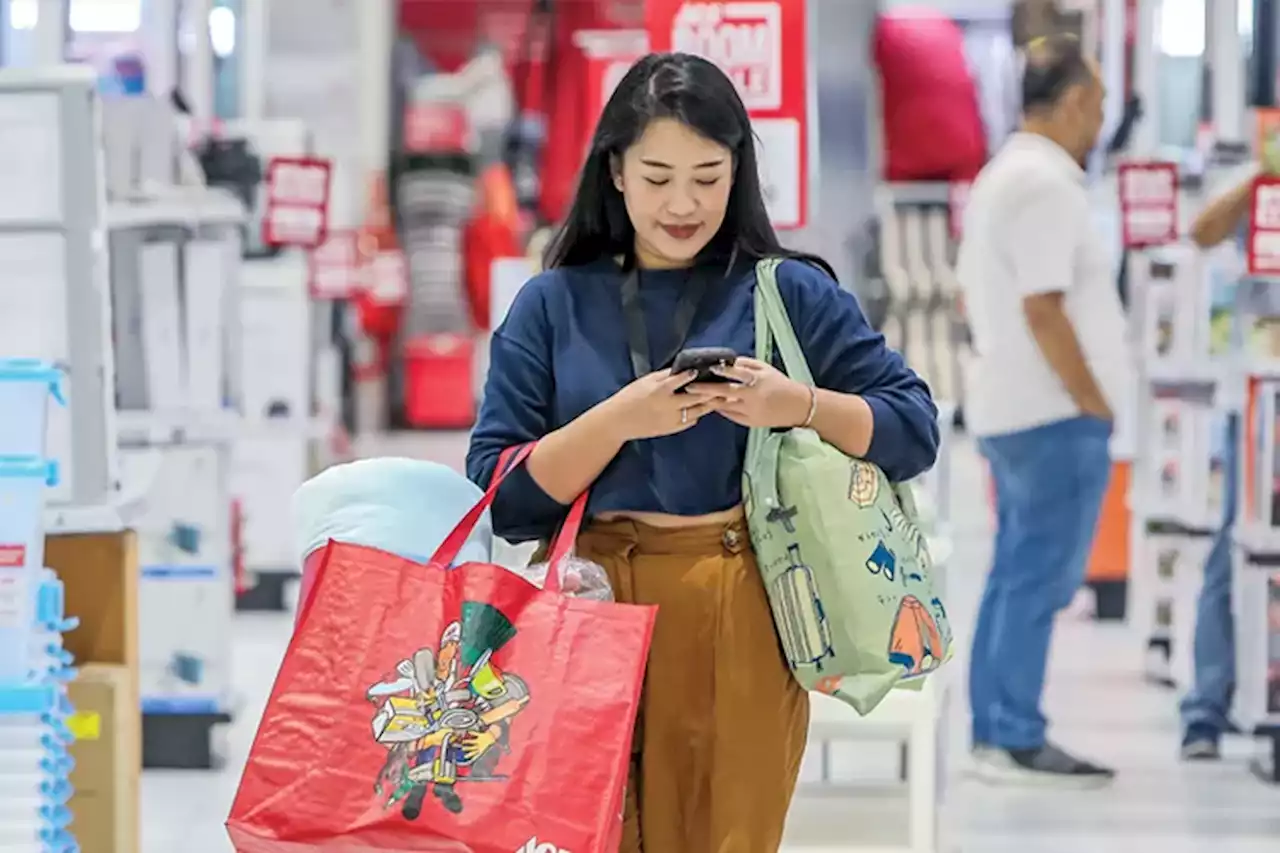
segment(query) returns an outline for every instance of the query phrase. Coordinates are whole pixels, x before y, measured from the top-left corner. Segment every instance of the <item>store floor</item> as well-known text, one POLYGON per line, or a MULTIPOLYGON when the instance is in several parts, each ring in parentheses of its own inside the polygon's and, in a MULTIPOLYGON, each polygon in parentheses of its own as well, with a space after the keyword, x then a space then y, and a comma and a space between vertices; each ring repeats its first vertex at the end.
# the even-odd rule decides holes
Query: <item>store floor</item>
MULTIPOLYGON (((1101 625, 1066 613, 1057 632, 1047 704, 1055 738, 1071 749, 1117 766, 1120 778, 1110 790, 1089 792, 993 789, 966 777, 967 730, 963 655, 949 666, 952 690, 946 814, 952 831, 947 849, 976 853, 1134 853, 1139 847, 1169 853, 1273 853, 1280 848, 1280 789, 1265 787, 1248 774, 1249 743, 1233 743, 1221 764, 1189 766, 1177 762, 1176 694, 1143 683, 1140 674, 1140 644, 1123 626, 1101 625)), ((143 853, 230 853, 221 828, 265 698, 289 635, 290 616, 239 616, 236 629, 234 669, 241 711, 225 734, 226 767, 214 772, 146 772, 143 779, 143 853)), ((886 743, 842 746, 835 757, 834 772, 858 783, 858 793, 845 798, 803 796, 794 807, 786 853, 801 853, 810 848, 857 851, 858 846, 897 844, 905 833, 905 811, 896 781, 898 749, 886 743)), ((968 444, 959 442, 954 453, 955 548, 948 577, 950 611, 962 636, 970 628, 988 559, 990 534, 978 459, 968 444)), ((407 436, 377 443, 376 452, 422 456, 458 465, 466 448, 464 436, 407 436)))

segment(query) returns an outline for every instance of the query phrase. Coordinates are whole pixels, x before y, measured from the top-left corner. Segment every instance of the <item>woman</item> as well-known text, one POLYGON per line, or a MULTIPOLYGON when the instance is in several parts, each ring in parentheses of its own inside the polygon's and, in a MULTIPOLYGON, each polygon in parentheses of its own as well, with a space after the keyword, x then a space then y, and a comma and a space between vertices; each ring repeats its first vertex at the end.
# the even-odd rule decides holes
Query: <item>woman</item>
POLYGON ((577 495, 590 488, 589 521, 577 544, 578 554, 605 567, 619 601, 659 606, 635 744, 622 849, 626 853, 763 853, 777 850, 806 740, 809 701, 785 667, 743 522, 740 485, 748 427, 811 426, 843 452, 877 462, 896 481, 916 476, 934 463, 938 442, 936 413, 927 388, 869 327, 854 297, 837 285, 821 261, 801 259, 781 247, 766 217, 749 118, 730 80, 712 64, 690 55, 665 54, 642 58, 626 75, 603 110, 568 219, 547 251, 547 270, 524 286, 492 340, 489 381, 466 463, 472 481, 487 485, 504 449, 538 439, 527 465, 506 479, 491 509, 496 534, 514 541, 548 537, 577 495), (779 287, 818 384, 815 392, 752 357, 754 262, 769 256, 787 256, 779 271, 779 287), (728 346, 740 355, 735 366, 719 370, 726 383, 692 383, 694 372, 674 376, 667 366, 677 349, 701 346, 728 346))

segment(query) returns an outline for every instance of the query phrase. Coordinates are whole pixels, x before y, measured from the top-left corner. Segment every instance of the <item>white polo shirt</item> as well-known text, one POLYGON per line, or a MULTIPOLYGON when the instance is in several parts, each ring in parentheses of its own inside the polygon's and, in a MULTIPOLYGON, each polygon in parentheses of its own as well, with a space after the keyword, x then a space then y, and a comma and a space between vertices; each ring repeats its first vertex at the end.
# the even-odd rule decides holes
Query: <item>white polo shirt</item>
POLYGON ((974 181, 967 204, 957 270, 976 353, 967 376, 966 424, 976 436, 987 436, 1021 431, 1078 415, 1080 411, 1034 341, 1023 312, 1023 299, 1032 295, 1062 291, 1066 310, 1090 367, 1112 410, 1120 413, 1131 388, 1132 365, 1126 322, 1112 265, 1104 243, 1093 225, 1083 170, 1064 149, 1043 136, 1021 132, 1013 135, 974 181))

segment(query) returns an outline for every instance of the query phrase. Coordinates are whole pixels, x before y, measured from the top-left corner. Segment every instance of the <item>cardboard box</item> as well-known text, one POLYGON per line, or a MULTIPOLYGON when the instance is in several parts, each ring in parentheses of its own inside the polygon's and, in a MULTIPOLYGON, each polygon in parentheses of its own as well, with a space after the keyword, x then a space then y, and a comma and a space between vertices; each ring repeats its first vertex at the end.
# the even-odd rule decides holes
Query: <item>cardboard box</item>
POLYGON ((77 738, 70 749, 76 764, 69 778, 75 792, 69 805, 73 815, 71 830, 79 842, 82 853, 136 853, 140 848, 140 805, 141 735, 134 680, 129 668, 120 665, 90 664, 81 668, 78 677, 69 687, 70 700, 76 711, 69 724, 77 738))

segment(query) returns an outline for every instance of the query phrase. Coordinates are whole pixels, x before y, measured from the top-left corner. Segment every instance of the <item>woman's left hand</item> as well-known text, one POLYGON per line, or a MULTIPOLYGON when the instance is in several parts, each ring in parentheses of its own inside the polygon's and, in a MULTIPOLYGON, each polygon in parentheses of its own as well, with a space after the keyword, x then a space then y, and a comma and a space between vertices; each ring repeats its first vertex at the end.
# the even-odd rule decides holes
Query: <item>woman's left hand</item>
POLYGON ((728 384, 712 383, 693 383, 689 388, 720 397, 726 401, 715 411, 733 422, 747 427, 784 428, 802 425, 807 418, 811 404, 811 392, 808 386, 791 379, 771 365, 752 358, 739 357, 733 366, 717 367, 712 369, 716 374, 730 380, 728 384))

